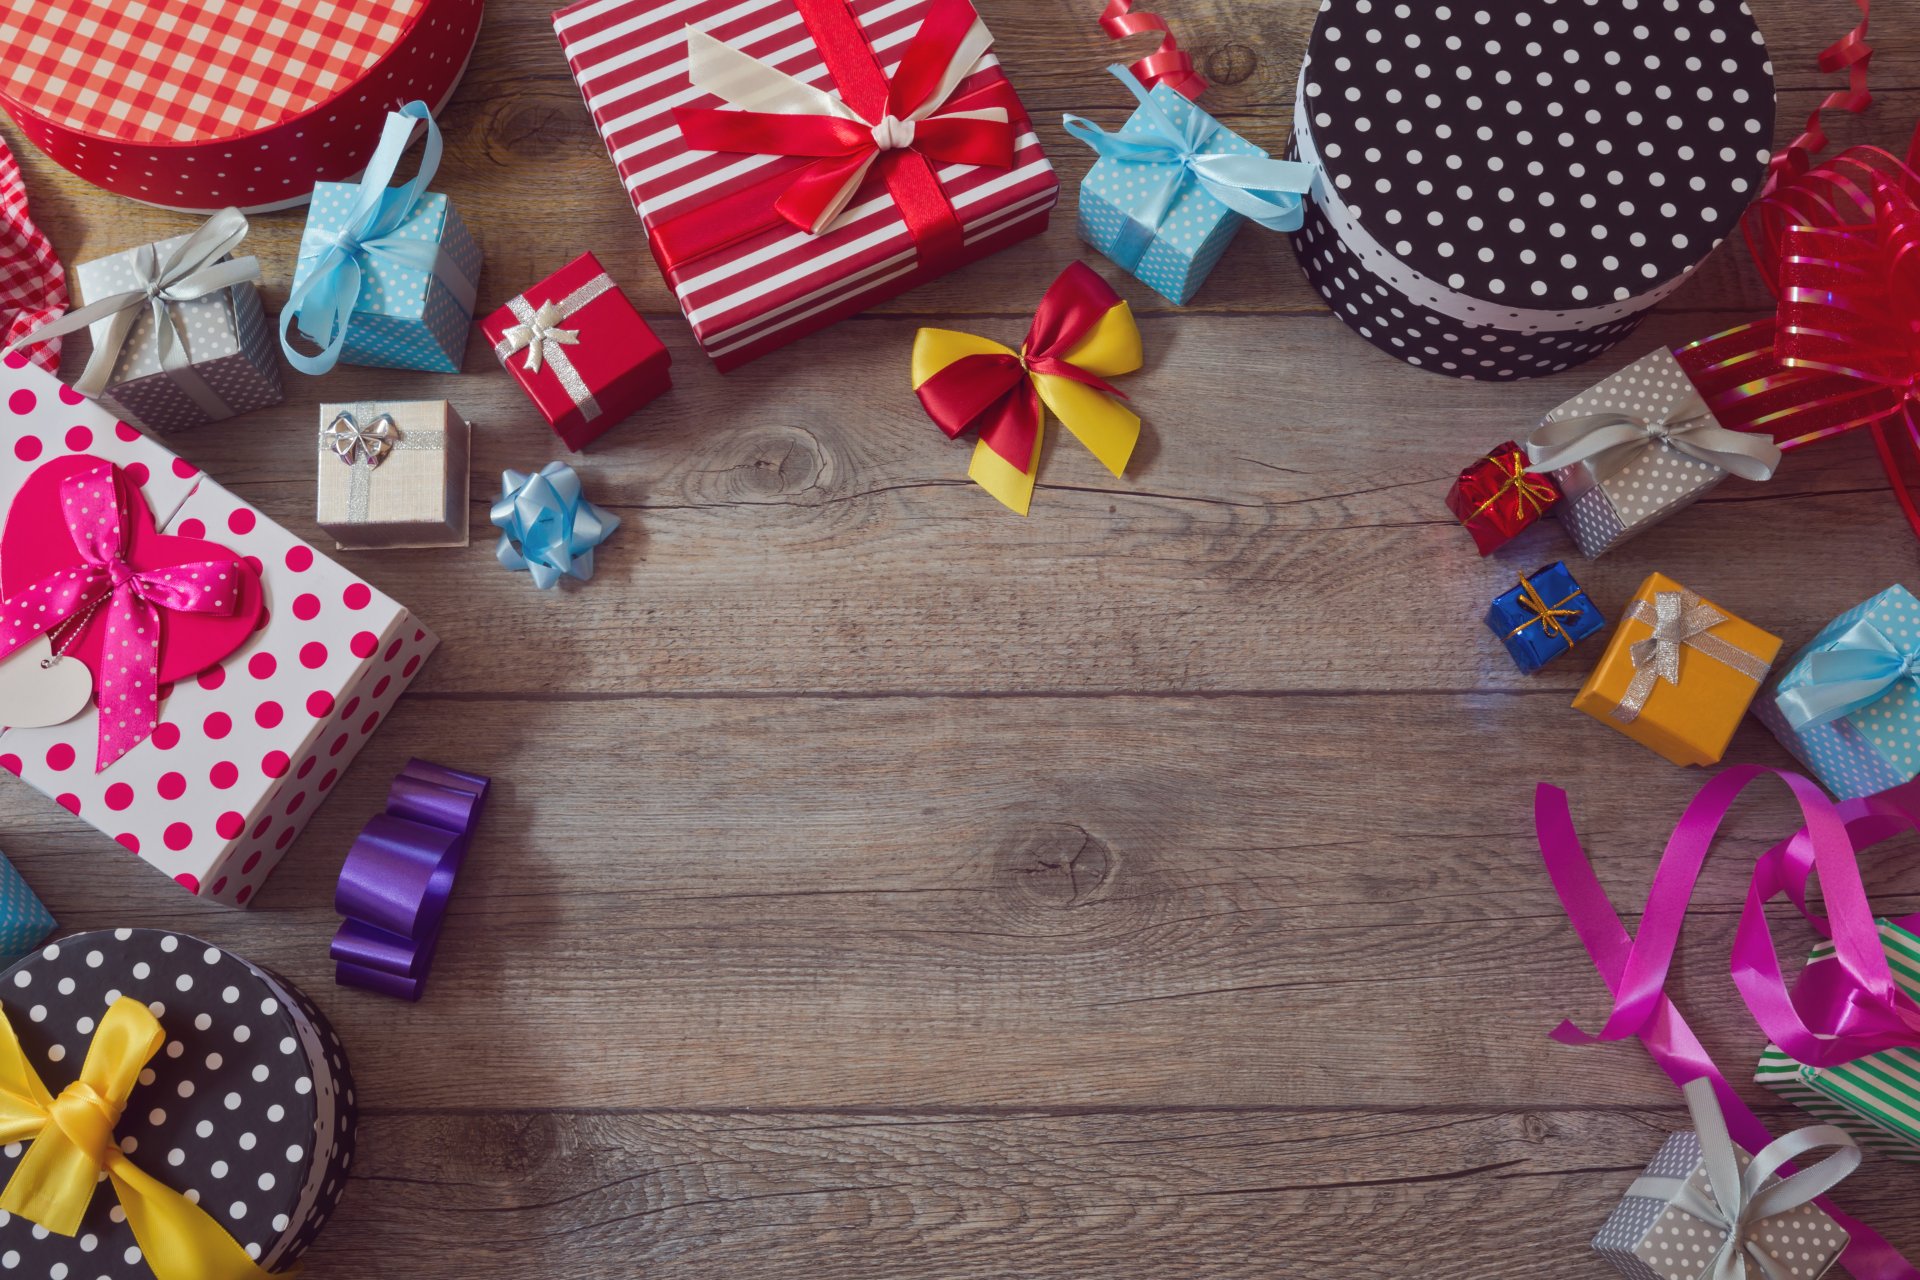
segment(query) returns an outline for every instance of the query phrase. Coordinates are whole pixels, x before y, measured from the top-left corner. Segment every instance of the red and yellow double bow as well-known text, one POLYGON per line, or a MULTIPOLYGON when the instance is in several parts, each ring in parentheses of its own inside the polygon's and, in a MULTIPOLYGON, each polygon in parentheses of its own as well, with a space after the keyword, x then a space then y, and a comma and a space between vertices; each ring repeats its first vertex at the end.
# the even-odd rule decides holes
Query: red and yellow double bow
POLYGON ((1043 440, 1043 404, 1116 476, 1122 475, 1140 436, 1140 418, 1123 405, 1124 396, 1106 380, 1139 369, 1143 362, 1141 336, 1128 304, 1093 270, 1078 261, 1065 270, 1045 295, 1019 352, 988 339, 947 330, 920 329, 911 361, 914 389, 927 413, 950 439, 972 428, 979 434, 968 476, 1008 507, 1023 516, 1029 512, 1043 440))

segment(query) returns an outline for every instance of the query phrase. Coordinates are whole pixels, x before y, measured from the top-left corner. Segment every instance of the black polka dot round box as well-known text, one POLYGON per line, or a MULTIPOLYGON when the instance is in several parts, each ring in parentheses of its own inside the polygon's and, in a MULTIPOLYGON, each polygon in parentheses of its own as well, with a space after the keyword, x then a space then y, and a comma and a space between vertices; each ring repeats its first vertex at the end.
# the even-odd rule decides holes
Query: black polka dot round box
POLYGON ((1741 0, 1466 0, 1462 3, 1323 0, 1298 85, 1292 155, 1316 168, 1305 223, 1293 240, 1305 272, 1342 320, 1379 348, 1420 367, 1463 378, 1512 379, 1558 372, 1599 354, 1631 332, 1645 312, 1676 289, 1736 223, 1764 179, 1774 119, 1774 82, 1760 30, 1741 0))
POLYGON ((206 212, 229 204, 254 211, 305 203, 316 181, 347 178, 365 162, 357 142, 377 130, 389 104, 414 98, 444 104, 462 77, 479 32, 484 0, 251 0, 240 6, 221 0, 103 3, 98 0, 9 0, 0 30, 0 105, 43 152, 79 177, 123 196, 170 208, 206 212))
MULTIPOLYGON (((0 358, 0 651, 0 766, 103 833, 97 857, 144 860, 197 896, 245 907, 414 679, 437 642, 405 606, 385 596, 180 458, 13 353, 0 358), (37 668, 24 640, 54 648, 79 676, 73 714, 55 723, 9 718, 9 673, 37 668), (168 582, 168 572, 211 562, 248 584, 226 613, 195 614, 146 598, 143 606, 113 582, 168 582), (140 619, 142 606, 158 617, 157 671, 99 661, 115 618, 140 619), (61 501, 74 484, 111 494, 120 519, 114 547, 75 534, 61 501), (148 716, 103 717, 98 708, 117 680, 143 679, 148 716), (220 641, 190 648, 188 633, 220 641)), ((0 776, 0 804, 26 804, 12 780, 0 776)))
POLYGON ((125 928, 72 935, 47 946, 0 974, 0 1134, 10 1139, 0 1151, 0 1274, 64 1280, 225 1280, 284 1269, 304 1251, 337 1207, 353 1154, 356 1107, 346 1053, 324 1016, 295 987, 229 952, 176 932, 125 928))

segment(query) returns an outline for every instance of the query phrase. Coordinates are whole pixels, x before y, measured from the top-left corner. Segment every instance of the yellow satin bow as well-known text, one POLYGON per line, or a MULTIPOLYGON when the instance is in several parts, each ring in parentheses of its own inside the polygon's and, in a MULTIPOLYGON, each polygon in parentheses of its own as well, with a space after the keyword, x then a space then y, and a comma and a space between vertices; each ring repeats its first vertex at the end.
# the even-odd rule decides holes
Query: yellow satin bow
POLYGON ((151 1011, 137 1000, 122 996, 104 1014, 90 1044, 78 1079, 54 1097, 31 1065, 4 1013, 0 1013, 0 1142, 31 1141, 0 1197, 0 1209, 66 1237, 79 1231, 101 1173, 110 1180, 141 1252, 157 1280, 257 1280, 269 1276, 213 1218, 186 1197, 140 1170, 118 1147, 113 1131, 143 1068, 165 1042, 165 1033, 151 1011))
POLYGON ((1129 307, 1084 263, 1074 263, 1050 289, 1020 352, 986 338, 942 329, 919 330, 912 355, 912 385, 928 413, 950 438, 970 428, 979 432, 968 476, 1009 508, 1025 516, 1030 508, 1043 441, 1042 402, 1115 476, 1122 476, 1138 441, 1141 421, 1104 380, 1139 370, 1144 361, 1141 335, 1129 307))

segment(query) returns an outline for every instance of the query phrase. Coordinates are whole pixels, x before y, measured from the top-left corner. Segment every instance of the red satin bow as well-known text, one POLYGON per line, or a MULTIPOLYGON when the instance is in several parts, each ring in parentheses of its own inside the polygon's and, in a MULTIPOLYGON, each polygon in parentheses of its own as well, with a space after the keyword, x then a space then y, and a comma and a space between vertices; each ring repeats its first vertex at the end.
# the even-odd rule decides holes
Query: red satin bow
POLYGON ((1851 148, 1755 206, 1745 224, 1749 246, 1778 302, 1776 316, 1696 342, 1676 353, 1722 422, 1734 428, 1769 432, 1786 452, 1862 426, 1870 429, 1899 503, 1918 536, 1920 512, 1895 450, 1900 438, 1920 457, 1920 174, 1911 167, 1920 148, 1920 135, 1906 163, 1877 148, 1851 148))
POLYGON ((99 711, 97 769, 105 769, 152 734, 158 722, 158 678, 163 630, 161 610, 230 615, 240 603, 242 568, 236 559, 200 561, 137 571, 127 560, 130 522, 124 507, 132 488, 110 463, 69 477, 61 483, 62 512, 70 538, 81 559, 80 566, 54 573, 0 603, 0 659, 24 644, 104 605, 107 611, 100 669, 94 673, 99 711))
POLYGON ((1191 56, 1182 50, 1167 23, 1155 13, 1133 11, 1134 0, 1109 0, 1098 22, 1110 39, 1118 40, 1134 34, 1159 33, 1164 37, 1156 51, 1130 64, 1129 69, 1149 90, 1163 83, 1189 100, 1197 100, 1209 85, 1195 69, 1191 56))
POLYGON ((935 0, 889 81, 847 0, 794 0, 844 102, 860 119, 679 107, 674 114, 690 148, 710 151, 814 158, 794 174, 773 206, 782 218, 803 231, 813 232, 853 173, 875 159, 917 243, 929 257, 959 249, 963 239, 961 224, 933 169, 933 162, 1012 168, 1017 108, 999 88, 946 103, 949 112, 913 122, 910 117, 928 107, 957 48, 978 19, 971 0, 935 0), (955 111, 1012 106, 1007 120, 957 118, 955 111))
POLYGON ((928 378, 916 391, 927 413, 950 440, 973 427, 993 452, 1025 473, 1029 471, 1042 422, 1043 406, 1033 376, 1060 376, 1123 400, 1128 398, 1108 382, 1064 359, 1121 300, 1105 280, 1082 262, 1075 262, 1060 276, 1042 299, 1019 355, 977 354, 963 357, 928 378))
POLYGON ((1830 94, 1813 109, 1803 132, 1771 159, 1768 177, 1761 193, 1762 199, 1795 182, 1809 169, 1813 157, 1826 148, 1828 141, 1821 118, 1826 109, 1835 109, 1857 114, 1866 110, 1873 102, 1868 87, 1869 66, 1873 50, 1866 42, 1870 13, 1870 0, 1854 0, 1862 16, 1857 26, 1819 54, 1818 68, 1828 74, 1845 69, 1849 76, 1848 86, 1830 94))

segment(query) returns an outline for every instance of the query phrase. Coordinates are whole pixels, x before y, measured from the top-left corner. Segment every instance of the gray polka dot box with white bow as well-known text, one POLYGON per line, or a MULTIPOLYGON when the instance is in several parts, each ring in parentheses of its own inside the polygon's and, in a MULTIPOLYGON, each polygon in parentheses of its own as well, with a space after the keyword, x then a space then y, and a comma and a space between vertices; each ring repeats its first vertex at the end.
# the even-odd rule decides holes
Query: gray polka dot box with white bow
POLYGON ((1323 0, 1299 81, 1291 155, 1317 169, 1303 227, 1292 239, 1303 269, 1344 322, 1382 349, 1414 365, 1466 379, 1512 379, 1559 372, 1598 355, 1632 331, 1644 313, 1679 286, 1732 229, 1765 180, 1774 120, 1774 75, 1757 23, 1742 0, 1467 0, 1463 3, 1323 0))
MULTIPOLYGON (((356 1115, 352 1081, 342 1044, 317 1008, 286 982, 230 953, 186 935, 147 928, 71 934, 0 973, 0 1006, 26 1061, 51 1095, 58 1096, 77 1080, 111 1009, 125 997, 144 1005, 159 1023, 158 1049, 139 1071, 112 1131, 113 1140, 134 1166, 204 1211, 260 1268, 282 1270, 302 1253, 336 1207, 351 1159, 356 1115)), ((72 1236, 50 1232, 21 1213, 0 1213, 0 1275, 69 1280, 152 1280, 114 1180, 102 1178, 72 1236)), ((31 1146, 43 1137, 0 1147, 0 1185, 14 1177, 31 1146)))

